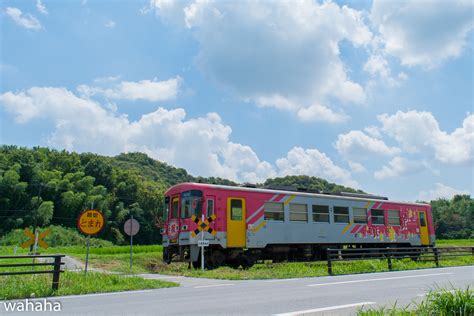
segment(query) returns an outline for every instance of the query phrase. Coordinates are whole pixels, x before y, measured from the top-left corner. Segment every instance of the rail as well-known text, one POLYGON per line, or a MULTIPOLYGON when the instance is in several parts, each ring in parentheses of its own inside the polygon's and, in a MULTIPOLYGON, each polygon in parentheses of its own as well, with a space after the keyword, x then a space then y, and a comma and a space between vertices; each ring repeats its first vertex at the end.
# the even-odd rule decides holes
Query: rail
POLYGON ((333 276, 333 263, 340 261, 366 260, 375 259, 387 260, 387 264, 389 271, 393 271, 393 261, 400 259, 409 258, 415 261, 431 261, 435 262, 437 268, 440 264, 440 260, 447 258, 474 255, 474 246, 462 247, 459 246, 455 247, 409 247, 397 248, 393 247, 381 248, 355 248, 335 249, 327 248, 327 262, 328 274, 333 276))
POLYGON ((0 276, 22 275, 35 274, 53 274, 52 287, 53 290, 57 290, 59 286, 60 273, 62 273, 61 267, 64 263, 61 259, 66 255, 21 255, 19 256, 0 256, 0 268, 13 268, 30 267, 33 269, 29 271, 20 271, 0 272, 0 276), (38 262, 24 263, 9 263, 1 264, 2 260, 11 259, 9 260, 30 259, 40 259, 43 258, 51 258, 55 259, 51 262, 38 262), (52 270, 35 270, 34 267, 44 267, 46 266, 52 266, 52 270))

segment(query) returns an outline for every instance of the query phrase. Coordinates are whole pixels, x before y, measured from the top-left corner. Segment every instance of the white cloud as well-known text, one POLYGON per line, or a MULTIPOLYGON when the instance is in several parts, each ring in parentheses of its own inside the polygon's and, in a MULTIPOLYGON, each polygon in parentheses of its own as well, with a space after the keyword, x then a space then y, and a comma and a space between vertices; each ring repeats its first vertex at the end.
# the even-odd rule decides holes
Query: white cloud
POLYGON ((359 130, 354 130, 344 134, 340 134, 337 139, 334 145, 339 153, 349 160, 369 158, 374 155, 394 155, 399 153, 400 149, 396 147, 391 147, 385 144, 383 140, 371 137, 359 130))
POLYGON ((297 115, 302 121, 323 121, 331 123, 340 123, 348 121, 350 118, 349 116, 343 113, 339 113, 335 112, 329 108, 319 104, 315 104, 306 108, 302 108, 298 110, 297 115))
POLYGON ((419 200, 425 201, 427 202, 441 198, 449 199, 453 197, 454 195, 465 194, 470 195, 469 191, 465 190, 459 190, 443 184, 441 183, 436 183, 434 188, 430 190, 425 190, 420 192, 418 196, 419 200))
POLYGON ((117 25, 116 24, 115 22, 111 20, 107 20, 104 24, 105 27, 108 28, 113 28, 117 25))
POLYGON ((353 173, 363 173, 367 171, 367 169, 361 164, 357 162, 351 161, 348 162, 350 168, 353 173))
POLYGON ((6 14, 18 25, 27 29, 34 30, 39 30, 42 28, 41 24, 38 19, 35 18, 35 17, 28 13, 26 14, 22 13, 20 9, 12 7, 7 7, 5 11, 6 14))
POLYGON ((343 117, 327 107, 331 105, 330 101, 336 99, 344 103, 364 103, 366 99, 364 89, 357 83, 350 80, 348 70, 340 58, 339 43, 346 40, 357 47, 365 46, 371 41, 372 35, 363 20, 363 13, 331 2, 318 3, 310 0, 287 2, 283 1, 273 2, 257 1, 244 4, 230 1, 150 1, 158 15, 168 23, 189 29, 199 43, 199 52, 196 60, 198 66, 208 77, 245 100, 251 100, 262 106, 272 106, 295 113, 300 119, 323 120, 335 123, 344 121, 343 117))
POLYGON ((132 121, 125 115, 120 115, 88 97, 80 97, 64 88, 42 87, 34 87, 24 91, 15 93, 10 91, 0 95, 0 104, 5 110, 13 115, 18 123, 25 124, 36 119, 52 121, 55 130, 48 138, 48 145, 58 148, 64 148, 81 152, 90 151, 113 156, 121 152, 134 151, 144 152, 157 159, 185 168, 195 175, 216 176, 247 182, 260 182, 277 175, 300 174, 314 175, 347 185, 358 185, 351 177, 350 172, 334 164, 330 158, 316 149, 293 148, 286 157, 277 160, 276 165, 260 160, 257 154, 248 146, 229 141, 232 129, 223 123, 219 115, 213 112, 202 117, 187 119, 185 110, 180 108, 172 110, 160 108, 153 112, 141 116, 138 120, 132 121))
POLYGON ((446 132, 441 130, 437 121, 430 112, 411 111, 405 112, 399 111, 395 114, 390 116, 387 114, 380 115, 378 118, 381 123, 383 132, 397 140, 406 151, 414 153, 430 147, 434 152, 435 158, 444 163, 459 164, 472 162, 474 155, 474 115, 470 114, 463 120, 463 125, 451 133, 446 132))
POLYGON ((286 175, 303 175, 316 176, 349 186, 358 187, 357 181, 353 180, 349 171, 338 166, 324 153, 321 152, 316 149, 304 149, 300 147, 295 147, 289 151, 286 158, 281 158, 276 161, 276 164, 279 170, 279 174, 283 176, 286 175))
POLYGON ((380 180, 388 178, 410 175, 418 173, 424 170, 429 167, 426 162, 420 161, 411 161, 405 158, 397 156, 392 159, 387 165, 383 166, 381 170, 375 171, 374 176, 376 179, 380 180))
POLYGON ((47 8, 44 5, 41 0, 37 0, 36 3, 36 9, 41 13, 45 15, 49 15, 48 14, 47 8))
POLYGON ((401 64, 411 66, 419 65, 429 68, 434 67, 451 58, 455 58, 461 55, 469 33, 474 28, 473 9, 473 1, 449 1, 441 0, 421 1, 417 0, 403 1, 392 1, 374 0, 370 14, 371 21, 378 30, 382 38, 385 52, 400 59, 401 64))
POLYGON ((177 77, 163 81, 151 80, 143 80, 135 82, 131 81, 122 81, 119 83, 114 83, 118 78, 116 77, 100 78, 95 81, 97 86, 80 85, 77 89, 82 96, 90 97, 99 94, 111 99, 143 100, 152 101, 160 101, 174 99, 177 95, 182 80, 178 75, 177 77))

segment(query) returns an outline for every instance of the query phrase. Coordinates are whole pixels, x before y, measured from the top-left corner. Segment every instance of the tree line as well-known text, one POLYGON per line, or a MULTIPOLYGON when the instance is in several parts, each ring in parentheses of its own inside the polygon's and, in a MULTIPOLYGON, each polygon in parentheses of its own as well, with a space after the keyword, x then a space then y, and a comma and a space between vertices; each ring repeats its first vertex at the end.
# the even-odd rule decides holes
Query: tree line
MULTIPOLYGON (((125 236, 122 229, 124 221, 131 215, 141 223, 141 230, 135 239, 138 244, 149 244, 161 242, 161 236, 156 225, 163 213, 164 192, 171 186, 183 182, 196 182, 231 185, 239 185, 233 181, 212 177, 207 178, 190 176, 186 170, 168 165, 153 159, 142 153, 129 153, 111 157, 101 156, 96 154, 59 151, 41 147, 25 148, 14 146, 0 146, 0 237, 13 229, 34 226, 60 225, 66 227, 75 227, 78 214, 85 209, 93 207, 102 210, 107 220, 107 226, 99 237, 117 244, 125 244, 125 236)), ((458 196, 451 201, 441 200, 432 202, 435 221, 438 228, 437 234, 442 237, 459 238, 470 238, 473 233, 473 200, 468 196, 458 196)), ((277 185, 313 188, 325 191, 341 191, 358 192, 362 191, 338 185, 316 177, 300 176, 290 176, 281 178, 269 179, 259 186, 277 185)))

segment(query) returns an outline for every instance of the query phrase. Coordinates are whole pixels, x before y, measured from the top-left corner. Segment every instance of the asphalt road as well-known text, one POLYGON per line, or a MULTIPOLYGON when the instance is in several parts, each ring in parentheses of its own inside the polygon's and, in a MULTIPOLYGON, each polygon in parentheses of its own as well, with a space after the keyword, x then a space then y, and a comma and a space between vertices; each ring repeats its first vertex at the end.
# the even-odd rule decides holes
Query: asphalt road
MULTIPOLYGON (((151 275, 142 275, 148 278, 161 278, 181 283, 181 287, 175 288, 116 293, 58 297, 50 299, 62 303, 62 314, 85 315, 212 315, 273 315, 277 314, 294 315, 345 315, 353 313, 362 306, 378 306, 396 303, 403 306, 415 300, 421 299, 429 290, 438 287, 474 287, 474 266, 417 270, 327 277, 292 279, 239 281, 202 279, 151 275)), ((0 301, 0 314, 6 314, 3 303, 0 301)), ((28 313, 18 313, 24 315, 28 313)))

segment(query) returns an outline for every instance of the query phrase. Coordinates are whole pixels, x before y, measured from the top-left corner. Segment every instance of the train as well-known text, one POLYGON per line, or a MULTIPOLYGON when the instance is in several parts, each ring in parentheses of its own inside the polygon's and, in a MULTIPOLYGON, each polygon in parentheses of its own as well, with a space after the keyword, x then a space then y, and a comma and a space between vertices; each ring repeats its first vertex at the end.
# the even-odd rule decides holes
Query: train
POLYGON ((345 192, 326 192, 315 189, 277 186, 262 188, 252 185, 232 186, 197 183, 183 183, 172 186, 165 194, 162 233, 163 245, 163 260, 168 263, 175 262, 187 262, 197 268, 201 265, 200 252, 204 248, 205 266, 210 269, 225 265, 236 268, 238 267, 249 268, 257 261, 270 260, 274 262, 324 260, 328 248, 367 248, 424 246, 429 247, 435 245, 435 233, 433 224, 431 206, 423 203, 412 203, 391 201, 383 196, 345 192), (198 247, 201 240, 205 242, 208 247, 198 247))

